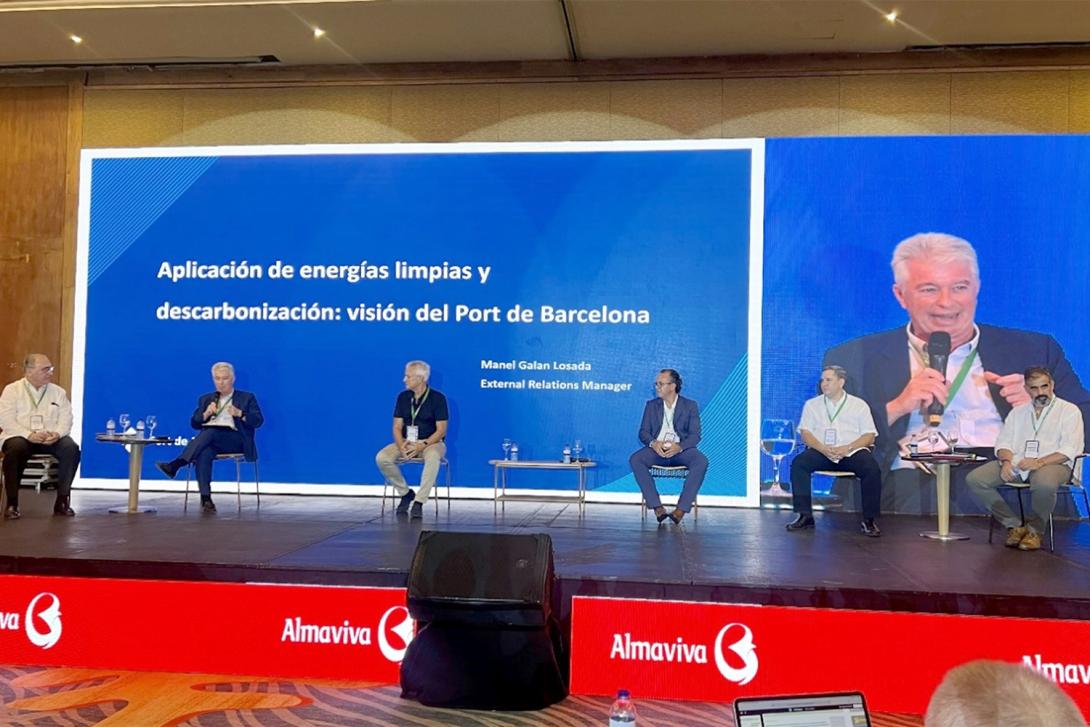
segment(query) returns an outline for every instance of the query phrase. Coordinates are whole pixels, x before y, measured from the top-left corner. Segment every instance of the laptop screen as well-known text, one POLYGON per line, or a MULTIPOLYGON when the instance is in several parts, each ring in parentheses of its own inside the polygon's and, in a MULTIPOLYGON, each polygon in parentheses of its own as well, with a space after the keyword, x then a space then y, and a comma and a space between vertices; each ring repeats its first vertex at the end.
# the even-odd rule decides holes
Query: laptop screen
POLYGON ((871 725, 862 693, 828 694, 736 699, 734 706, 736 727, 870 727, 871 725))

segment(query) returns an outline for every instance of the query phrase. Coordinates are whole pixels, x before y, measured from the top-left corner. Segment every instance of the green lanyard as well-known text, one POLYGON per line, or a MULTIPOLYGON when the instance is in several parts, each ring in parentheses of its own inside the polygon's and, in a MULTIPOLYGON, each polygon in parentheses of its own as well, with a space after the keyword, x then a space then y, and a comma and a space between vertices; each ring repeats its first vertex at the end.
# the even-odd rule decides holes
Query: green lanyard
POLYGON ((947 406, 950 406, 968 374, 977 356, 977 349, 974 349, 970 355, 965 360, 961 366, 957 375, 948 389, 947 400, 947 406))
POLYGON ((233 399, 233 393, 232 396, 228 397, 221 405, 217 403, 217 408, 215 416, 219 416, 220 413, 229 405, 230 405, 233 399))
POLYGON ((834 423, 836 419, 843 409, 847 401, 848 396, 845 392, 842 402, 837 409, 835 413, 830 413, 828 400, 827 396, 823 396, 827 417, 830 424, 834 423))
POLYGON ((430 393, 430 386, 425 394, 418 405, 414 408, 411 402, 410 404, 410 410, 412 419, 411 423, 415 426, 415 420, 422 408, 424 403, 428 397, 430 393))
POLYGON ((34 409, 37 410, 39 406, 44 399, 45 396, 48 391, 48 383, 44 388, 36 403, 33 397, 32 390, 28 383, 24 379, 24 387, 30 401, 34 409))
POLYGON ((1036 435, 1050 412, 1055 402, 1055 398, 1054 396, 1043 412, 1039 419, 1034 412, 1031 418, 1031 422, 1035 436, 1036 435))

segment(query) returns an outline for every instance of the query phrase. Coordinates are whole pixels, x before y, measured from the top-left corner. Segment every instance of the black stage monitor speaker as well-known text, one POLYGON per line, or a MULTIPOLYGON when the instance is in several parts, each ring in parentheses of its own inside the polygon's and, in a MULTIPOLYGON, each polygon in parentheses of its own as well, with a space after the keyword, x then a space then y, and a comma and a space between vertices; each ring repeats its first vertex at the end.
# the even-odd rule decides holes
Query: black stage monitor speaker
POLYGON ((408 586, 408 607, 411 616, 419 622, 454 622, 480 626, 543 627, 551 618, 551 599, 554 574, 551 538, 545 534, 525 534, 467 533, 427 531, 421 533, 411 567, 408 586))
POLYGON ((402 696, 429 706, 497 710, 539 710, 567 696, 565 660, 559 630, 551 609, 553 566, 551 539, 545 534, 522 535, 425 531, 421 534, 411 567, 408 592, 409 610, 419 629, 408 647, 401 668, 402 696))

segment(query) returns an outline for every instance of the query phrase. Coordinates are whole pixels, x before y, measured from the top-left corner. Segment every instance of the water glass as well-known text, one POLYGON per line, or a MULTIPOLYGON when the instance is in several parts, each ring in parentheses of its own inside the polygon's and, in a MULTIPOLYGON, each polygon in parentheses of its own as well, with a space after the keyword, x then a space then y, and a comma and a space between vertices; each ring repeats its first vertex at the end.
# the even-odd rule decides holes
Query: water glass
POLYGON ((118 420, 120 428, 120 434, 126 434, 131 421, 129 413, 123 413, 119 415, 118 420))
POLYGON ((582 456, 583 452, 583 444, 580 439, 575 439, 572 450, 573 457, 576 462, 581 461, 582 456))
POLYGON ((509 438, 503 438, 501 446, 504 452, 504 460, 509 459, 509 453, 511 449, 512 445, 512 440, 509 438))
POLYGON ((157 416, 153 414, 154 415, 147 415, 146 420, 149 430, 148 434, 149 438, 154 438, 154 431, 157 425, 157 416))

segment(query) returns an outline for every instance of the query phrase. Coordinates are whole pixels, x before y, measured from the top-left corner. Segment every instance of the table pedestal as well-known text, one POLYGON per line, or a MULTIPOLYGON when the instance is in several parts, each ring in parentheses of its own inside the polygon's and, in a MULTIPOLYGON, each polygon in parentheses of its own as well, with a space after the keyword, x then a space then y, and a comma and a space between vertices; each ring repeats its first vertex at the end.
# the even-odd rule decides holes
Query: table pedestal
POLYGON ((968 540, 969 536, 961 533, 951 532, 949 528, 950 504, 950 480, 951 466, 949 462, 935 462, 933 464, 936 480, 937 491, 936 495, 938 515, 938 530, 921 532, 922 537, 943 541, 968 540))
POLYGON ((140 507, 138 503, 140 481, 142 465, 142 455, 145 444, 141 442, 131 442, 129 456, 129 493, 127 506, 110 508, 108 512, 118 514, 126 514, 154 513, 158 510, 153 507, 140 507))

